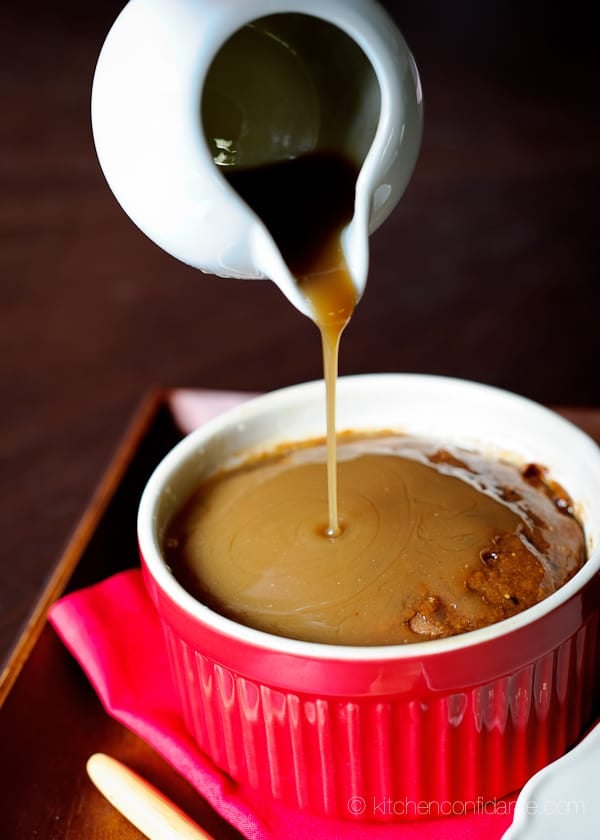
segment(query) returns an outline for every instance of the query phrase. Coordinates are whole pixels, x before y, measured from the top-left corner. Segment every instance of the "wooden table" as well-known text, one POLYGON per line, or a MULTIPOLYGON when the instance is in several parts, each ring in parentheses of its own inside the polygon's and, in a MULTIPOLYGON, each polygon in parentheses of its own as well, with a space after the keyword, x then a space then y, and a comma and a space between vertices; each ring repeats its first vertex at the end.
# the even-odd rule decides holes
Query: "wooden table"
MULTIPOLYGON (((102 38, 123 4, 118 0, 53 4, 32 0, 28 4, 4 3, 0 12, 2 116, 0 125, 2 182, 0 194, 2 326, 0 330, 2 541, 0 568, 0 658, 5 659, 13 647, 119 439, 145 392, 158 385, 261 391, 321 376, 320 350, 314 325, 295 312, 270 283, 216 279, 177 263, 149 242, 121 212, 97 166, 89 123, 90 84, 102 38)), ((597 384, 600 239, 598 232, 600 122, 596 105, 599 77, 594 27, 577 5, 433 0, 409 4, 386 2, 414 51, 422 77, 426 108, 423 147, 412 183, 394 214, 372 238, 369 286, 342 344, 342 373, 388 370, 439 373, 485 381, 554 405, 588 407, 584 419, 597 429, 600 392, 597 384)))

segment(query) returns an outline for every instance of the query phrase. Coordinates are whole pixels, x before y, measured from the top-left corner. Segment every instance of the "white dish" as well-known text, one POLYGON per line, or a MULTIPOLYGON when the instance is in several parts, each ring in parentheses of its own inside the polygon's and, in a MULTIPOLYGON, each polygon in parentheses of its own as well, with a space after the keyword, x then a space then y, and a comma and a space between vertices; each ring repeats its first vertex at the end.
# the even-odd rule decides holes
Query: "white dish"
POLYGON ((597 840, 600 836, 600 724, 598 724, 574 749, 533 776, 523 788, 517 800, 513 824, 503 836, 503 840, 574 840, 597 840))

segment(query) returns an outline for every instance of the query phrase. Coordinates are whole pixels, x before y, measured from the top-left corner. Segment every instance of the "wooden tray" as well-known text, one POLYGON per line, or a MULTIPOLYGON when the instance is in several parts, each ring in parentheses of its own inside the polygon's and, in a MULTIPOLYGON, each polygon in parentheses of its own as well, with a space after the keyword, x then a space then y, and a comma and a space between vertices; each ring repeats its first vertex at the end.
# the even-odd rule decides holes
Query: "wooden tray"
MULTIPOLYGON (((82 671, 45 620, 50 604, 63 593, 97 582, 116 572, 137 565, 136 512, 142 490, 155 465, 181 437, 170 409, 175 392, 157 391, 143 402, 82 518, 4 672, 0 677, 0 745, 3 771, 1 836, 15 840, 70 838, 74 840, 102 840, 139 838, 143 836, 120 816, 94 788, 84 772, 88 755, 99 750, 117 757, 151 781, 216 838, 227 840, 242 836, 218 816, 200 795, 143 741, 106 715, 82 671)), ((600 442, 600 409, 559 409, 562 413, 600 442)))
POLYGON ((85 770, 86 759, 95 751, 106 752, 129 764, 171 798, 215 838, 239 840, 241 835, 222 820, 193 788, 152 749, 105 713, 86 677, 45 619, 48 608, 60 594, 91 584, 137 564, 136 512, 141 492, 154 467, 181 437, 169 408, 172 392, 154 392, 143 402, 81 520, 7 666, 0 678, 0 753, 2 764, 2 812, 0 836, 14 840, 32 840, 138 838, 144 837, 113 809, 88 780, 85 770))

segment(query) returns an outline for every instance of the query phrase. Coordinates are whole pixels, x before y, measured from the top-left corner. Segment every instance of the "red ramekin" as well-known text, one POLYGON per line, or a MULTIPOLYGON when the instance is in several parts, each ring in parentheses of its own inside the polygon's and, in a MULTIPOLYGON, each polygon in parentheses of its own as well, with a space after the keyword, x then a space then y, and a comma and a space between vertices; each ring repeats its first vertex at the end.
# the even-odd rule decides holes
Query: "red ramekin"
POLYGON ((165 527, 199 481, 217 469, 279 444, 322 436, 324 427, 324 392, 322 382, 307 383, 256 398, 207 423, 176 446, 156 469, 144 492, 139 511, 138 530, 144 577, 160 616, 186 724, 202 750, 231 777, 288 805, 315 814, 351 820, 388 821, 461 813, 517 790, 531 775, 575 744, 599 710, 600 516, 600 451, 592 440, 553 412, 518 396, 474 383, 431 376, 380 374, 340 378, 338 390, 338 429, 360 430, 392 429, 466 446, 522 462, 542 463, 572 496, 585 529, 589 561, 564 587, 534 607, 495 625, 447 639, 383 647, 355 647, 305 643, 254 630, 216 614, 182 589, 161 556, 165 527))

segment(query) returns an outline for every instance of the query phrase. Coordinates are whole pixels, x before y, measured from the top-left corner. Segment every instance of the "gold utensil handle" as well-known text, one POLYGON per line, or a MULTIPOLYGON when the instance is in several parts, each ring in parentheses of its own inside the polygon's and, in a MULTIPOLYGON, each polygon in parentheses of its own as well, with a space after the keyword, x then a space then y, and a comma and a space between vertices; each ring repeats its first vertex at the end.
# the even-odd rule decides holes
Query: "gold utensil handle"
POLYGON ((111 804, 150 840, 171 840, 176 837, 186 840, 213 840, 212 836, 203 830, 173 803, 148 782, 117 760, 104 754, 96 753, 88 759, 86 767, 90 779, 111 804))

